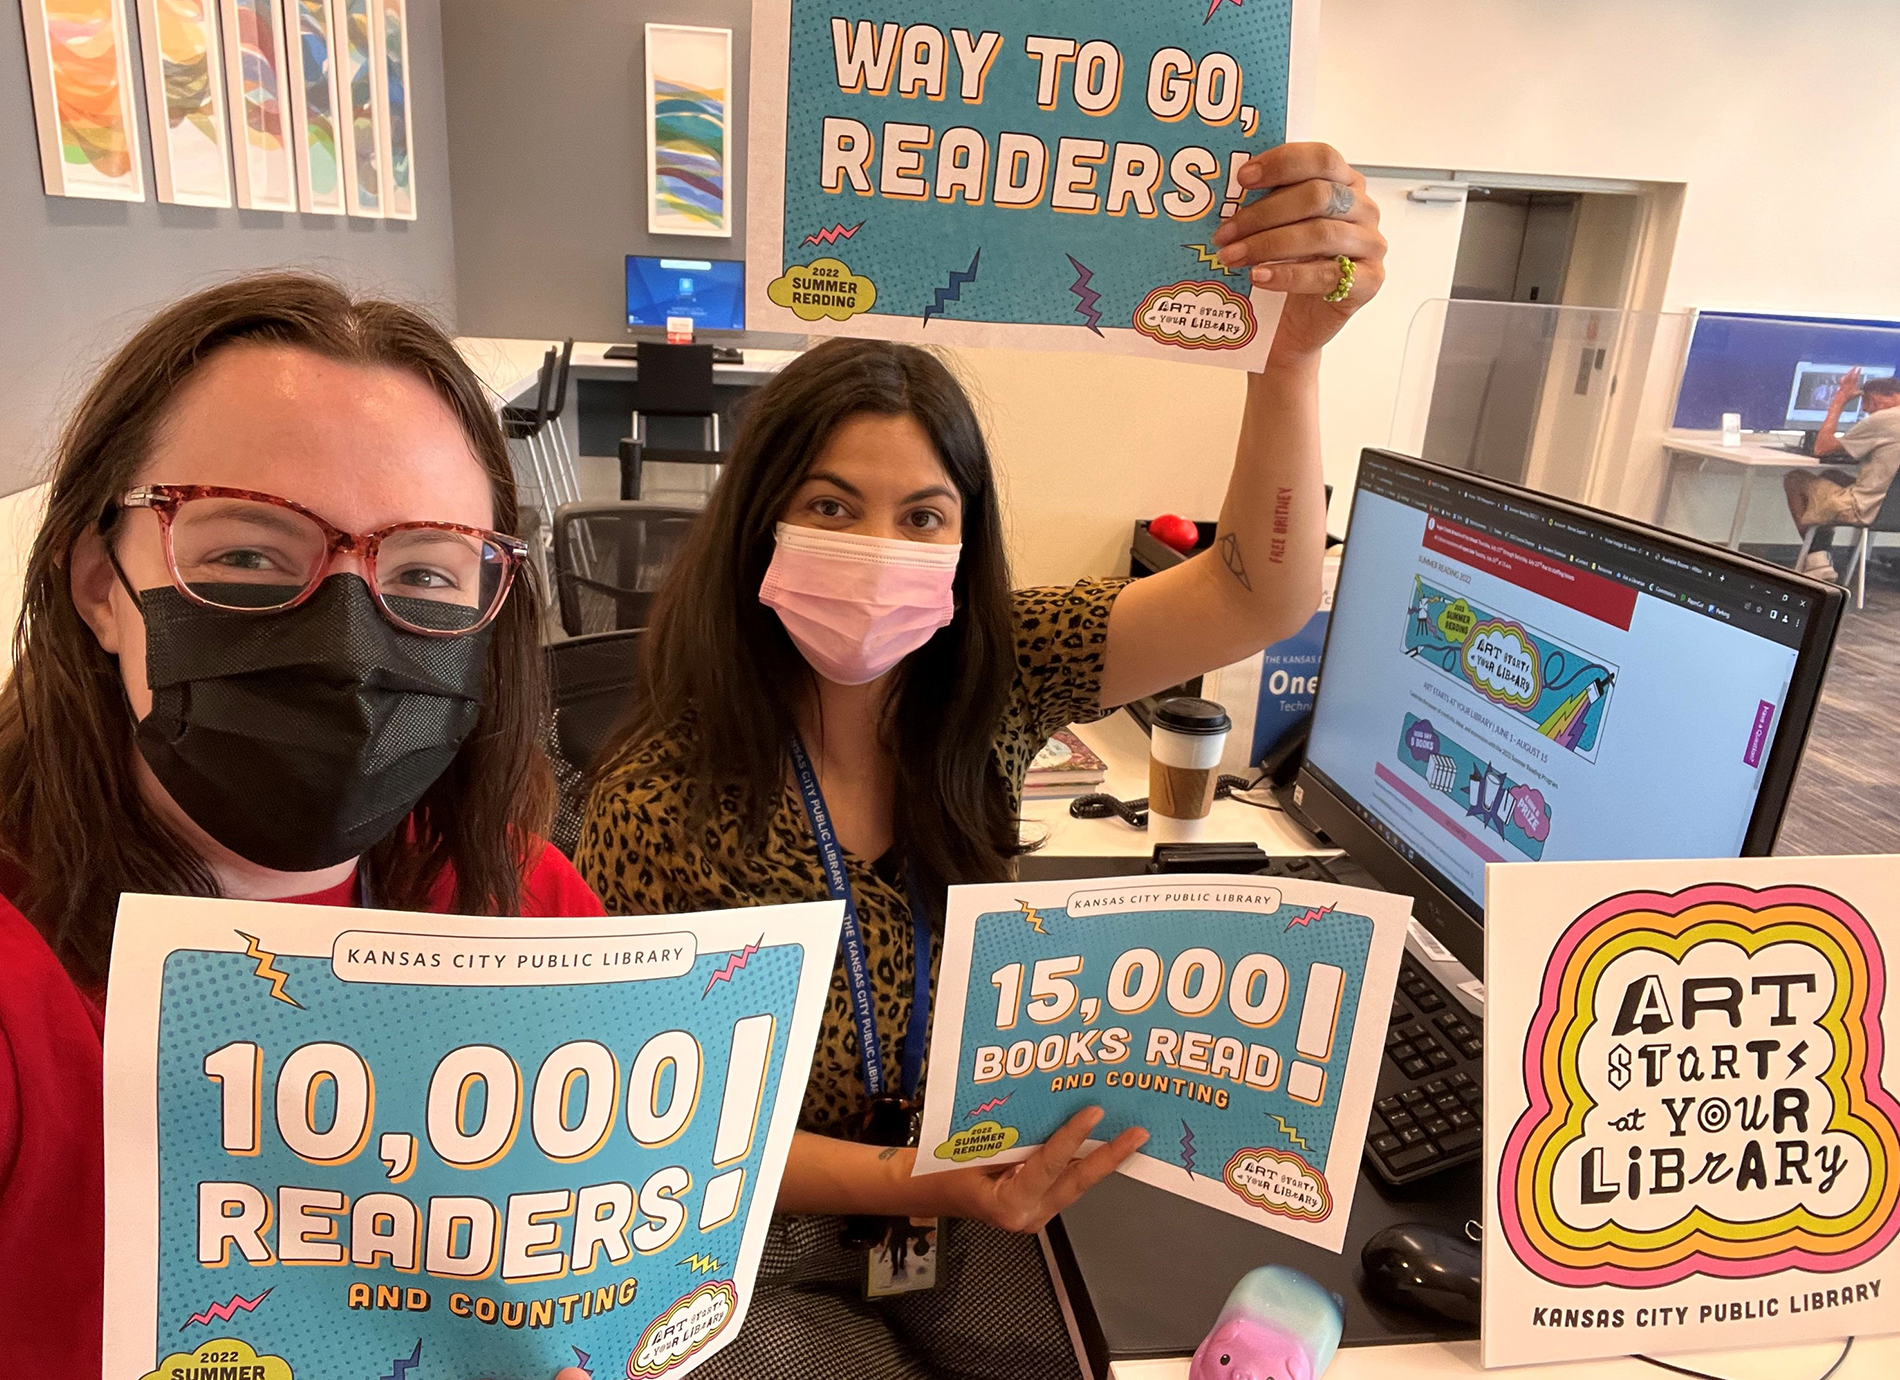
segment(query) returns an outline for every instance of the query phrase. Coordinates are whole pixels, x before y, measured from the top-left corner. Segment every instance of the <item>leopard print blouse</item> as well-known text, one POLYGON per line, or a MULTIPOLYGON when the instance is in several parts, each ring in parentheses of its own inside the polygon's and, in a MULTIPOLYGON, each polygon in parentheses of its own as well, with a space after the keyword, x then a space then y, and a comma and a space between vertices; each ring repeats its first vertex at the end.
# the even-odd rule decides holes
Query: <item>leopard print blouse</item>
MULTIPOLYGON (((772 815, 763 847, 742 840, 737 796, 719 799, 705 827, 689 831, 679 762, 684 727, 646 741, 597 785, 589 801, 574 862, 612 914, 658 914, 828 899, 828 892, 802 802, 789 781, 772 815)), ((1089 579, 1072 586, 1028 589, 1015 593, 1016 671, 993 758, 1009 789, 1012 807, 1019 809, 1023 782, 1033 758, 1054 730, 1100 717, 1100 680, 1110 609, 1126 580, 1089 579)), ((870 961, 878 1032, 885 1068, 896 1069, 911 1007, 915 948, 903 872, 844 854, 870 961)), ((842 960, 834 972, 799 1124, 804 1130, 846 1136, 864 1098, 862 1067, 842 960)), ((930 961, 933 978, 940 955, 934 942, 930 961)))

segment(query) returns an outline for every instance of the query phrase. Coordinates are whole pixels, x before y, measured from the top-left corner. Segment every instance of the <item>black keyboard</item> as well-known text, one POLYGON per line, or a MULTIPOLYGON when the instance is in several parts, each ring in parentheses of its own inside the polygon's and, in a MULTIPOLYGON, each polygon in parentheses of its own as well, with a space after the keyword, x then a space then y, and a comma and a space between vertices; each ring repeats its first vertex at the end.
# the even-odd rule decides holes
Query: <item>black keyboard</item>
MULTIPOLYGON (((640 344, 636 343, 613 345, 603 352, 603 359, 621 361, 638 361, 640 344)), ((714 365, 741 365, 745 362, 742 349, 723 346, 714 346, 712 357, 714 365)))
POLYGON ((1387 1184, 1405 1184, 1480 1157, 1482 1148, 1482 1023, 1408 953, 1402 960, 1364 1157, 1368 1166, 1387 1184))

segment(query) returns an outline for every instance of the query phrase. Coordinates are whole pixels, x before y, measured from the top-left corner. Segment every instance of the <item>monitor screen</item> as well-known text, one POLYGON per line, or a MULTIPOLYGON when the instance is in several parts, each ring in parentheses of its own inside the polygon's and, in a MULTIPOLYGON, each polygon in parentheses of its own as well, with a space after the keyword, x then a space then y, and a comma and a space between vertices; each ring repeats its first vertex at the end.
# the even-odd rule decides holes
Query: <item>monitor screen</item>
POLYGON ((1844 361, 1884 367, 1889 374, 1900 361, 1900 323, 1723 312, 1698 313, 1686 355, 1672 422, 1677 429, 1719 430, 1724 413, 1740 413, 1744 430, 1765 431, 1783 427, 1812 430, 1823 420, 1824 412, 1794 419, 1790 380, 1800 369, 1836 367, 1807 361, 1844 361))
MULTIPOLYGON (((1795 428, 1813 428, 1825 420, 1828 408, 1843 377, 1854 367, 1860 367, 1862 380, 1895 376, 1895 366, 1830 364, 1801 361, 1795 368, 1786 417, 1787 423, 1795 428)), ((1856 400, 1843 409, 1838 423, 1843 427, 1860 419, 1862 412, 1860 399, 1856 400)))
POLYGON ((744 329, 744 262, 737 260, 626 256, 626 299, 628 327, 665 327, 669 317, 691 317, 697 330, 740 331, 744 329))
POLYGON ((1804 737, 1820 672, 1803 648, 1830 647, 1839 596, 1754 561, 1472 476, 1369 450, 1362 461, 1324 654, 1305 771, 1388 847, 1472 918, 1481 914, 1486 863, 1525 860, 1731 857, 1766 849, 1757 814, 1758 797, 1770 801, 1765 839, 1771 843, 1793 758, 1804 737))

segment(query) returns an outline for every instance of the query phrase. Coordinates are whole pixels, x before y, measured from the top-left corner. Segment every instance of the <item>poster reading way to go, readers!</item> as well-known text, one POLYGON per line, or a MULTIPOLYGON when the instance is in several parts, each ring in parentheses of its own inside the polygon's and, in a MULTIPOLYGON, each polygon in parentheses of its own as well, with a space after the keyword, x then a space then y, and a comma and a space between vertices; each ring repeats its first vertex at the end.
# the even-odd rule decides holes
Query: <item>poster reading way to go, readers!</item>
POLYGON ((812 1054, 842 914, 837 902, 634 919, 487 919, 196 898, 128 896, 121 903, 112 962, 106 1045, 107 1250, 105 1372, 106 1380, 331 1380, 338 1377, 547 1379, 564 1365, 623 1380, 686 1374, 727 1344, 742 1326, 812 1054))
POLYGON ((1304 136, 1314 58, 1317 0, 1111 0, 1082 6, 1046 0, 757 0, 753 10, 748 213, 748 320, 753 329, 871 336, 914 342, 1122 352, 1258 369, 1273 338, 1282 299, 1217 261, 1211 236, 1245 198, 1234 175, 1253 153, 1304 136))

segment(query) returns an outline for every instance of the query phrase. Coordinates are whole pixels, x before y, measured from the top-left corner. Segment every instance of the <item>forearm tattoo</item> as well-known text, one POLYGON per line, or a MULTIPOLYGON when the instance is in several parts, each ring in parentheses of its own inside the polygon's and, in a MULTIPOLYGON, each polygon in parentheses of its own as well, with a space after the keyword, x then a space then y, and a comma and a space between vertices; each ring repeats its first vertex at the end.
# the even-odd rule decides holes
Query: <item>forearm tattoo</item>
POLYGON ((1331 188, 1329 201, 1323 216, 1327 218, 1344 218, 1350 215, 1356 203, 1355 192, 1346 185, 1334 183, 1331 188))
POLYGON ((1277 487, 1276 491, 1268 562, 1278 565, 1284 563, 1286 548, 1287 533, 1290 525, 1290 513, 1293 491, 1290 487, 1277 487))
POLYGON ((1231 533, 1221 537, 1216 544, 1216 550, 1221 560, 1239 582, 1243 588, 1251 592, 1252 586, 1246 570, 1237 536, 1231 533))
POLYGON ((896 1156, 903 1147, 890 1147, 883 1150, 877 1158, 881 1161, 887 1161, 896 1156))

